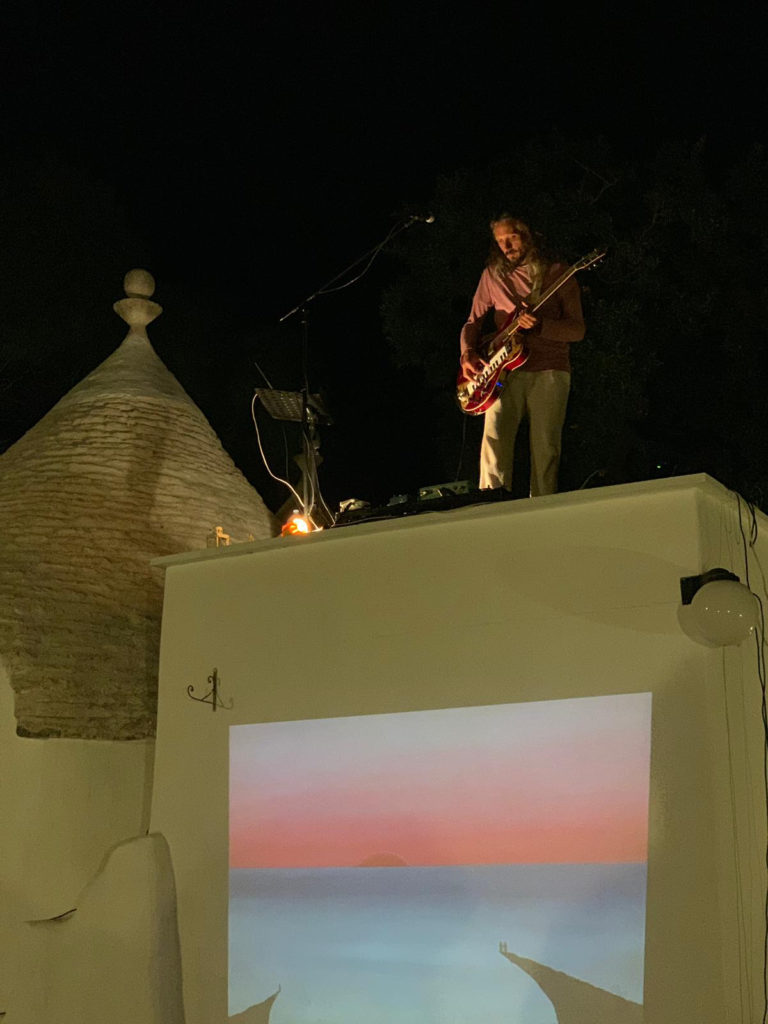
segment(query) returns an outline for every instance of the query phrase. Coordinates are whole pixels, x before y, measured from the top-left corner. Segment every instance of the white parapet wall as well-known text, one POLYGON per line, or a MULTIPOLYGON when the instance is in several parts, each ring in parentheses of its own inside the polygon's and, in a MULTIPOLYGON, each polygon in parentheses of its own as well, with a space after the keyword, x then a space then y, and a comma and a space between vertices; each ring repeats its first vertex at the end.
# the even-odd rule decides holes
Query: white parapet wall
POLYGON ((8 1018, 9 1024, 38 1024, 43 1021, 55 1021, 59 1024, 96 1024, 105 1020, 113 1024, 184 1024, 173 874, 167 845, 161 836, 153 835, 128 840, 111 850, 93 881, 78 895, 77 908, 57 919, 26 922, 15 940, 23 952, 19 982, 13 989, 8 1018))
POLYGON ((123 742, 23 738, 16 735, 12 692, 5 671, 0 663, 0 743, 2 767, 0 774, 0 940, 4 953, 0 969, 0 1011, 7 1011, 12 1022, 14 1002, 27 998, 26 990, 45 984, 47 973, 26 960, 28 921, 57 917, 78 906, 81 894, 97 872, 108 852, 119 842, 146 832, 148 824, 154 740, 123 742))
POLYGON ((227 1019, 228 836, 229 736, 233 725, 643 693, 652 694, 647 913, 645 934, 644 1019, 652 1024, 744 1024, 762 1014, 762 911, 765 895, 765 800, 761 769, 763 742, 755 644, 715 649, 696 642, 684 632, 679 579, 720 565, 744 578, 747 556, 753 590, 763 595, 760 559, 767 560, 765 521, 709 477, 697 476, 455 510, 165 559, 167 569, 161 657, 159 714, 151 828, 168 838, 176 876, 187 1024, 223 1024, 227 1019), (225 710, 190 699, 205 696, 215 668, 225 710))

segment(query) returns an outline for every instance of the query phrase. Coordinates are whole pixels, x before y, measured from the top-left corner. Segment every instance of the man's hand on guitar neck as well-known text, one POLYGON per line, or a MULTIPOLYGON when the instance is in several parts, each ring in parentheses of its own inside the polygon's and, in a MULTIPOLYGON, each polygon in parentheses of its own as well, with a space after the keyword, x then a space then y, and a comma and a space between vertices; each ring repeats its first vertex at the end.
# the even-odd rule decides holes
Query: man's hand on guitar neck
POLYGON ((524 309, 519 315, 517 323, 518 328, 525 330, 532 328, 538 323, 537 318, 524 309))

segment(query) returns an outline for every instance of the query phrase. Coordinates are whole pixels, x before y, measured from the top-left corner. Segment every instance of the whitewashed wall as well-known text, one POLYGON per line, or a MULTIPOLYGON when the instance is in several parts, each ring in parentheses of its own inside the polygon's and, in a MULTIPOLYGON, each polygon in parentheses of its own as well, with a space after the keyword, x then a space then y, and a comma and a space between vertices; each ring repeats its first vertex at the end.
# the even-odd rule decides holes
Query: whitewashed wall
POLYGON ((744 1024, 761 999, 760 911, 765 889, 760 704, 753 647, 712 650, 695 643, 681 630, 679 579, 719 564, 745 576, 733 494, 703 476, 464 509, 167 560, 152 828, 168 837, 176 873, 187 1024, 214 1024, 227 1018, 228 730, 232 724, 644 691, 653 691, 651 814, 645 1007, 651 1024, 744 1024), (189 684, 201 695, 214 668, 219 669, 223 700, 234 700, 234 710, 216 712, 187 698, 189 684))
POLYGON ((12 1009, 26 999, 30 987, 44 985, 48 976, 41 968, 29 946, 27 921, 49 918, 66 912, 79 905, 81 892, 93 878, 110 849, 123 840, 145 833, 148 823, 154 741, 112 742, 100 741, 27 739, 16 736, 12 692, 4 667, 0 664, 0 947, 0 1011, 7 1011, 9 1024, 17 1020, 12 1009))

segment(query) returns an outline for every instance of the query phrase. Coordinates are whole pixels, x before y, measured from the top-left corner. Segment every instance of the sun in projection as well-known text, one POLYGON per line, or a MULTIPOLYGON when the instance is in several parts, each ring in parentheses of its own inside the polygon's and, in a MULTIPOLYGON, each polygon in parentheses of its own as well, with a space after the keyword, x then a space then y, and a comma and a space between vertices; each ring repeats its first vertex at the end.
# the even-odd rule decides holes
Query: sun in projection
POLYGON ((359 865, 361 867, 404 867, 408 866, 406 862, 396 854, 385 852, 370 855, 363 860, 359 865))

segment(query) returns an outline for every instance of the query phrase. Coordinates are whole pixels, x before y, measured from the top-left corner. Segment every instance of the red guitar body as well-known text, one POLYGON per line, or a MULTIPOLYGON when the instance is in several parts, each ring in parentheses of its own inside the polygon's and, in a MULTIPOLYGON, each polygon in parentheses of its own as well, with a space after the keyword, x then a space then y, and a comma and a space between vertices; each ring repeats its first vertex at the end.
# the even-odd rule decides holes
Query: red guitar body
POLYGON ((520 368, 528 360, 528 352, 523 342, 517 335, 516 314, 512 313, 499 332, 482 340, 479 349, 480 355, 488 365, 472 382, 460 370, 457 381, 457 397, 463 411, 471 415, 483 414, 498 398, 508 373, 520 368))

